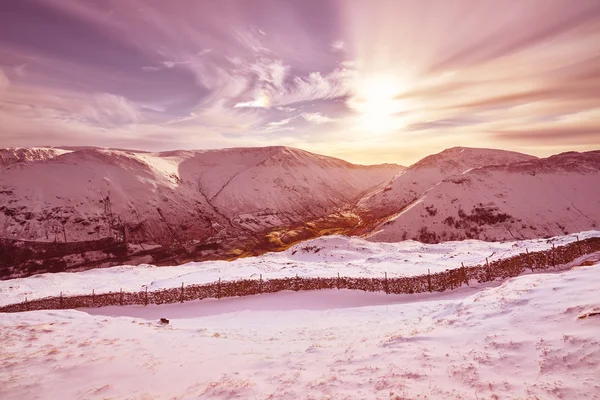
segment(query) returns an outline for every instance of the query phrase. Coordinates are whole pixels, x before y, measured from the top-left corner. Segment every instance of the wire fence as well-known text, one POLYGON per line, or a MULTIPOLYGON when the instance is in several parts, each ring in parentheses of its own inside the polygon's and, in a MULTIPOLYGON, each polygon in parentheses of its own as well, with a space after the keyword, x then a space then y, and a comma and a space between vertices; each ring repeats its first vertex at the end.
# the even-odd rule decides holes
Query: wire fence
POLYGON ((92 294, 68 296, 54 296, 25 301, 0 307, 0 312, 21 312, 26 311, 83 308, 113 306, 160 304, 175 303, 208 298, 220 298, 245 296, 284 291, 335 289, 348 289, 391 294, 409 294, 429 292, 441 292, 458 288, 474 281, 480 283, 503 280, 520 275, 527 271, 545 270, 569 263, 584 255, 600 251, 600 238, 588 238, 565 245, 538 252, 528 252, 502 259, 475 266, 461 267, 437 273, 407 277, 388 278, 386 273, 381 278, 358 278, 337 276, 329 278, 293 277, 269 279, 245 279, 233 281, 220 281, 203 284, 193 284, 176 288, 163 289, 151 291, 127 292, 122 291, 97 294, 92 290, 92 294))

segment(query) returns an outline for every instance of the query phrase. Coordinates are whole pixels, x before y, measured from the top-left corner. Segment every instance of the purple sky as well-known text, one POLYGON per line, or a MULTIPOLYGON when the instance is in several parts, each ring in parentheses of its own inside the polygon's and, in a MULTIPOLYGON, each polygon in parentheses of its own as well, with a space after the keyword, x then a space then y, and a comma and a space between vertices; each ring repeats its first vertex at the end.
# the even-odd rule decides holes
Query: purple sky
POLYGON ((216 1, 188 0, 17 0, 0 4, 0 146, 90 145, 151 150, 288 145, 361 163, 395 162, 409 164, 430 153, 457 145, 511 149, 542 156, 562 151, 600 149, 600 0, 525 0, 510 2, 491 0, 413 1, 391 0, 287 0, 216 1))

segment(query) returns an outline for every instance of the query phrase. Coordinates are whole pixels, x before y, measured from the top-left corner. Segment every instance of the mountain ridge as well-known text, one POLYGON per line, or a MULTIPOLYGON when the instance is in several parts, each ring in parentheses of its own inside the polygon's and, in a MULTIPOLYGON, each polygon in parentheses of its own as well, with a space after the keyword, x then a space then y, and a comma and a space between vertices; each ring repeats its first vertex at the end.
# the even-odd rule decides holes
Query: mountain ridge
MULTIPOLYGON (((48 244, 60 243, 67 253, 54 257, 50 267, 57 270, 113 259, 110 263, 128 261, 131 255, 140 254, 144 257, 138 261, 159 262, 163 259, 184 257, 196 259, 234 257, 286 246, 302 238, 313 237, 325 229, 335 229, 345 218, 343 212, 351 207, 364 191, 402 170, 401 166, 362 167, 337 159, 283 146, 274 146, 263 148, 236 148, 223 150, 175 151, 153 153, 88 147, 59 153, 48 150, 35 157, 22 157, 0 169, 0 238, 6 242, 6 253, 17 254, 33 252, 36 257, 48 252, 48 244), (109 252, 125 255, 121 258, 99 252, 96 248, 107 241, 114 249, 109 252), (69 252, 70 247, 77 248, 76 252, 69 252)), ((25 254, 17 261, 10 255, 4 265, 12 270, 15 264, 29 263, 25 254)), ((46 268, 37 262, 28 264, 27 270, 33 272, 46 268)))
POLYGON ((448 240, 476 239, 489 240, 509 240, 545 237, 593 229, 600 225, 600 150, 580 153, 572 152, 563 153, 546 158, 534 159, 502 165, 490 165, 472 169, 463 173, 449 176, 423 192, 408 204, 397 209, 366 235, 372 241, 395 241, 409 238, 431 243, 448 240))
POLYGON ((371 241, 397 241, 412 239, 428 242, 477 238, 490 241, 542 237, 596 228, 600 219, 595 208, 600 209, 600 188, 600 151, 580 153, 568 152, 544 158, 502 150, 456 147, 428 156, 406 168, 393 164, 366 166, 285 146, 153 152, 88 147, 65 149, 50 148, 0 149, 0 154, 11 161, 0 165, 0 257, 0 275, 11 276, 131 263, 177 264, 191 260, 229 259, 285 249, 297 242, 328 234, 360 235, 371 241), (537 190, 541 194, 537 198, 531 194, 537 190))

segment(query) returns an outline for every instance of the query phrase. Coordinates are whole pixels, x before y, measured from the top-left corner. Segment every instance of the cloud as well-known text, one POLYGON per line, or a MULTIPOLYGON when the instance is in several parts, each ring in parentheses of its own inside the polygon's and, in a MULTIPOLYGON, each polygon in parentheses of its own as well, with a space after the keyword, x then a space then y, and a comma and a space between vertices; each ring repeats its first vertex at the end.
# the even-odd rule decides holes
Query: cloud
POLYGON ((600 145, 600 123, 595 127, 579 127, 575 126, 539 129, 515 130, 500 131, 492 132, 495 137, 502 140, 546 143, 561 140, 565 142, 594 140, 597 145, 600 145))
POLYGON ((350 94, 350 81, 353 75, 351 70, 343 68, 337 68, 324 76, 319 72, 313 72, 303 76, 289 76, 290 67, 277 60, 273 61, 260 61, 238 72, 250 81, 254 81, 254 88, 251 88, 251 100, 240 101, 234 104, 235 108, 245 107, 266 108, 273 106, 283 107, 294 103, 336 98, 350 94))
POLYGON ((83 105, 77 113, 84 118, 94 124, 105 127, 112 127, 120 125, 129 124, 140 122, 141 118, 140 108, 135 104, 131 102, 124 97, 107 93, 94 94, 87 104, 83 105))
POLYGON ((13 70, 16 75, 20 77, 24 77, 26 74, 26 69, 28 65, 28 64, 23 63, 25 64, 21 64, 14 67, 13 70))
POLYGON ((162 69, 162 67, 156 66, 143 66, 141 69, 144 71, 151 71, 153 72, 158 71, 162 69))
POLYGON ((179 65, 186 65, 191 63, 191 61, 174 61, 168 60, 166 61, 162 61, 159 66, 143 66, 142 69, 144 71, 153 71, 151 72, 159 71, 163 69, 170 69, 174 68, 179 65))
POLYGON ((280 94, 273 99, 273 104, 284 105, 315 100, 332 99, 349 95, 351 91, 350 83, 354 73, 351 69, 337 68, 324 76, 319 72, 313 72, 305 76, 297 76, 293 78, 290 85, 285 92, 280 94))
POLYGON ((0 69, 0 92, 4 91, 5 90, 10 86, 10 82, 8 78, 1 68, 0 69))
POLYGON ((336 40, 338 41, 333 42, 331 46, 334 51, 341 51, 345 50, 345 42, 341 40, 336 40))
POLYGON ((274 127, 278 127, 289 124, 293 119, 294 118, 288 118, 278 121, 274 121, 267 124, 267 126, 274 127))
POLYGON ((276 89, 281 90, 283 87, 285 78, 289 70, 289 66, 283 64, 282 60, 274 60, 270 61, 260 61, 250 66, 250 71, 254 72, 259 82, 262 84, 272 85, 276 89))
POLYGON ((300 115, 308 122, 316 123, 317 124, 321 124, 331 122, 335 121, 334 120, 324 115, 319 112, 314 112, 316 113, 304 113, 300 115))
POLYGON ((291 112, 295 111, 295 108, 290 107, 286 107, 280 106, 279 107, 275 107, 275 109, 280 111, 287 112, 291 112))
POLYGON ((236 103, 233 107, 236 108, 268 108, 270 105, 270 99, 267 93, 261 92, 255 96, 255 98, 249 101, 236 103))
POLYGON ((140 106, 142 109, 146 109, 154 112, 161 113, 165 112, 166 111, 166 107, 157 105, 147 104, 143 104, 140 106))

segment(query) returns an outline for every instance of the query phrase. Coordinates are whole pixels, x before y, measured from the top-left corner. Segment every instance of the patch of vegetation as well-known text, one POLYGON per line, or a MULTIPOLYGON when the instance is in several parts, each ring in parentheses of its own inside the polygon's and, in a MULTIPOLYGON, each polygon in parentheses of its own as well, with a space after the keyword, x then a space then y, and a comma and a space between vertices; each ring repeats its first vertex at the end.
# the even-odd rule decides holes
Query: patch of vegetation
POLYGON ((426 206, 425 209, 430 216, 435 216, 437 214, 437 210, 434 206, 430 205, 432 206, 426 206))
POLYGON ((451 182, 455 184, 463 184, 470 181, 468 178, 453 178, 455 179, 450 179, 451 182))
POLYGON ((441 242, 440 241, 440 239, 436 233, 428 231, 427 227, 425 226, 424 226, 419 229, 418 234, 418 236, 413 240, 417 240, 423 243, 428 243, 432 244, 441 242))
POLYGON ((317 253, 322 249, 316 246, 305 246, 300 249, 304 252, 311 252, 316 254, 317 253))
POLYGON ((493 225, 510 221, 514 221, 513 217, 506 213, 500 213, 498 207, 485 206, 481 203, 472 209, 470 214, 466 214, 462 209, 458 209, 458 220, 454 222, 455 228, 458 223, 459 227, 466 228, 474 223, 480 226, 485 225, 493 225))

